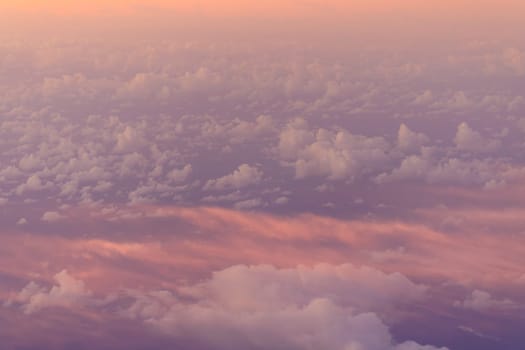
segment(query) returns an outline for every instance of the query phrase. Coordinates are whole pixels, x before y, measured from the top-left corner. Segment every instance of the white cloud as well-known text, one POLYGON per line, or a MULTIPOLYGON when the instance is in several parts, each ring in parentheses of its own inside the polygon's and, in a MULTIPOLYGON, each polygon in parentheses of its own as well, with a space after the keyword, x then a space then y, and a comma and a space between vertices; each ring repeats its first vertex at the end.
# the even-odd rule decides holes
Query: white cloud
POLYGON ((52 184, 49 182, 44 183, 41 179, 39 175, 35 174, 27 178, 26 182, 22 184, 21 184, 16 188, 16 192, 19 196, 27 192, 36 192, 51 188, 52 184))
POLYGON ((65 218, 63 215, 55 211, 50 211, 46 212, 42 215, 41 220, 47 222, 54 222, 59 221, 65 218))
POLYGON ((484 138, 478 131, 473 130, 465 121, 458 126, 456 135, 454 140, 456 145, 458 149, 465 151, 482 152, 488 151, 492 151, 497 149, 501 146, 501 142, 499 140, 495 140, 484 138))
POLYGON ((42 161, 33 154, 30 154, 20 159, 18 165, 20 169, 26 171, 30 171, 38 168, 42 166, 42 161))
POLYGON ((57 284, 49 289, 41 286, 33 282, 29 283, 22 291, 8 301, 7 304, 16 305, 20 305, 26 314, 31 314, 46 308, 60 307, 65 308, 86 304, 91 301, 92 293, 86 289, 83 281, 75 279, 65 269, 53 277, 57 284))
POLYGON ((307 122, 304 119, 298 118, 288 124, 280 133, 278 149, 281 158, 285 160, 292 160, 298 157, 300 152, 309 144, 315 140, 313 133, 309 130, 307 122))
POLYGON ((26 225, 28 223, 27 219, 22 217, 23 218, 21 218, 17 221, 17 225, 26 225))
POLYGON ((180 183, 184 182, 191 174, 193 169, 191 164, 187 164, 181 169, 174 169, 167 174, 167 178, 172 182, 177 184, 180 183))
POLYGON ((259 198, 252 198, 254 199, 249 199, 237 202, 234 204, 234 208, 240 210, 247 210, 252 209, 263 206, 265 203, 259 198))
POLYGON ((63 308, 67 309, 86 308, 92 311, 104 312, 102 306, 114 301, 119 309, 117 313, 120 317, 136 319, 167 333, 171 337, 195 341, 215 349, 231 349, 232 344, 239 348, 255 346, 261 349, 278 349, 289 350, 322 349, 345 350, 352 349, 375 350, 437 350, 431 346, 423 346, 410 341, 396 345, 387 327, 377 313, 408 302, 420 300, 425 297, 427 287, 415 284, 399 273, 387 274, 369 267, 355 267, 349 264, 339 265, 320 264, 313 267, 303 267, 279 269, 270 265, 245 266, 239 265, 215 272, 210 279, 196 284, 181 285, 176 292, 128 290, 120 294, 126 300, 132 300, 131 304, 121 303, 115 294, 100 299, 87 289, 84 282, 73 277, 65 269, 54 276, 55 285, 48 289, 32 282, 6 302, 4 306, 21 308, 25 314, 33 314, 49 308, 63 308))
POLYGON ((390 162, 389 151, 389 143, 381 137, 369 137, 352 134, 346 130, 331 131, 324 129, 313 131, 308 130, 306 122, 299 119, 288 124, 281 133, 278 148, 279 154, 283 162, 287 162, 294 167, 296 179, 318 176, 334 180, 348 179, 352 180, 358 177, 385 167, 390 162))
POLYGON ((488 189, 504 186, 507 181, 514 181, 522 176, 524 169, 520 167, 515 167, 508 163, 487 159, 480 160, 476 159, 463 159, 452 157, 449 158, 445 157, 441 158, 433 154, 432 150, 425 151, 420 155, 411 155, 404 158, 401 162, 400 166, 389 173, 382 173, 375 178, 376 183, 382 183, 396 181, 400 181, 421 180, 430 184, 480 185, 488 189))
POLYGON ((405 301, 421 299, 424 295, 426 288, 414 284, 400 274, 388 275, 370 268, 356 268, 350 265, 319 265, 313 268, 279 269, 266 265, 253 266, 236 266, 214 273, 210 280, 180 289, 183 299, 168 292, 134 293, 135 302, 120 314, 126 317, 142 320, 172 335, 194 340, 198 339, 216 349, 231 349, 231 343, 240 348, 254 346, 263 349, 322 349, 345 350, 352 349, 375 350, 435 350, 433 346, 425 347, 413 342, 395 344, 387 327, 373 310, 405 301))
POLYGON ((411 130, 403 123, 400 127, 398 131, 397 143, 399 148, 404 151, 410 152, 413 151, 417 151, 424 145, 431 140, 425 134, 421 133, 417 133, 411 130))
POLYGON ((274 201, 275 204, 280 205, 284 205, 288 203, 289 202, 289 198, 285 196, 282 196, 278 198, 274 201))
POLYGON ((498 299, 494 298, 491 294, 485 291, 478 290, 474 290, 464 301, 459 301, 455 302, 456 306, 477 311, 491 311, 497 310, 504 311, 513 310, 519 308, 517 304, 509 299, 498 299))
POLYGON ((120 152, 136 150, 145 145, 145 141, 141 133, 136 129, 128 125, 123 131, 117 133, 116 138, 116 144, 115 149, 120 152))
POLYGON ((428 90, 427 90, 423 92, 423 93, 419 95, 414 99, 413 103, 417 105, 424 105, 428 104, 432 102, 434 98, 432 91, 428 90))
POLYGON ((235 170, 231 174, 215 179, 207 181, 204 187, 205 190, 211 190, 238 189, 253 185, 259 184, 263 178, 263 172, 256 167, 246 164, 242 164, 235 170))

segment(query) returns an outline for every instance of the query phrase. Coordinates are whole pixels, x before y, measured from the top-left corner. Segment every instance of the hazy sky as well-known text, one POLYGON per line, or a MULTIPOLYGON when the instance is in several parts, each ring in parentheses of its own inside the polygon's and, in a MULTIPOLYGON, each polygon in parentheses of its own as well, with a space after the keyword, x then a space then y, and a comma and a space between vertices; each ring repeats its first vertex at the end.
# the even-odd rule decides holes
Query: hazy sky
POLYGON ((0 333, 1 350, 37 349, 336 350, 519 350, 523 348, 525 264, 522 248, 525 243, 525 45, 522 39, 525 4, 512 0, 491 1, 333 0, 100 1, 6 0, 0 4, 0 333))

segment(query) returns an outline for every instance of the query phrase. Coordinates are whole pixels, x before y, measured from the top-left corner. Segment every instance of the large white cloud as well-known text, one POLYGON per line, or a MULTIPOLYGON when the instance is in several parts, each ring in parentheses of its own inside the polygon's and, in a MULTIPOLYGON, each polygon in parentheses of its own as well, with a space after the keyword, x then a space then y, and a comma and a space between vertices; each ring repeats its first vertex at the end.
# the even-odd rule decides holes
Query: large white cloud
POLYGON ((331 349, 338 350, 359 349, 366 350, 437 349, 431 346, 425 347, 413 342, 395 344, 387 327, 378 315, 370 310, 384 310, 399 303, 424 298, 425 287, 414 284, 399 273, 388 275, 370 268, 357 268, 350 265, 319 265, 313 268, 281 269, 266 265, 256 266, 236 266, 214 273, 211 279, 202 283, 181 289, 179 296, 166 292, 155 292, 135 295, 136 300, 130 307, 122 312, 124 316, 139 319, 170 334, 203 342, 205 347, 220 349, 245 348, 270 349, 331 349))
POLYGON ((215 272, 209 280, 191 285, 181 285, 176 292, 128 290, 120 294, 123 299, 120 303, 117 296, 98 298, 86 288, 84 282, 73 277, 65 270, 55 275, 56 286, 47 288, 31 282, 7 303, 8 307, 17 306, 27 314, 43 313, 53 308, 87 308, 93 311, 104 313, 102 306, 112 303, 123 306, 131 297, 132 303, 126 307, 119 307, 118 315, 125 318, 137 319, 170 335, 208 348, 221 349, 243 349, 247 347, 261 349, 292 349, 303 350, 320 348, 338 350, 358 349, 365 350, 429 350, 437 348, 410 342, 395 344, 387 326, 381 319, 380 314, 406 302, 423 300, 427 287, 415 284, 399 273, 389 274, 367 267, 322 264, 311 268, 305 267, 279 269, 270 265, 247 266, 239 265, 215 272))

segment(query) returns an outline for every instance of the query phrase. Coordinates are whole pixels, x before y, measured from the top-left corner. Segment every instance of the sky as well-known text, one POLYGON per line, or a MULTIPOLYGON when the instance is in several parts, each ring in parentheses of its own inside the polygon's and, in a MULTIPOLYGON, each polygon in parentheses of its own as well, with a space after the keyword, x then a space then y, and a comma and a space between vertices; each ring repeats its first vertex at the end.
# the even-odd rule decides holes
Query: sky
POLYGON ((309 0, 122 1, 4 0, 0 6, 0 350, 169 350, 521 350, 525 341, 525 256, 525 45, 522 39, 525 4, 521 1, 309 0))

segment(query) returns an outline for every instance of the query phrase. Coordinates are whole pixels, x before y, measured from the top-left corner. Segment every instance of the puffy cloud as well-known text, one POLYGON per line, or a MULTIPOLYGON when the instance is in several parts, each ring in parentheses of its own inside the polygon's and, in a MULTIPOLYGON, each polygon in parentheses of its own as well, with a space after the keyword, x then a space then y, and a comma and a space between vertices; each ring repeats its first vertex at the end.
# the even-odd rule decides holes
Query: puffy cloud
POLYGON ((289 198, 285 196, 282 196, 278 198, 273 202, 278 205, 283 205, 289 202, 289 198))
POLYGON ((254 266, 238 265, 214 272, 209 280, 193 284, 179 285, 176 291, 142 291, 130 289, 113 296, 98 298, 87 289, 84 282, 73 277, 65 270, 54 276, 56 285, 46 289, 33 281, 6 302, 4 306, 20 308, 27 314, 45 313, 47 308, 62 308, 71 310, 86 309, 103 317, 106 312, 104 306, 111 303, 120 317, 139 320, 166 333, 169 337, 184 339, 186 343, 221 349, 242 348, 253 346, 263 349, 294 349, 301 350, 314 348, 383 350, 388 349, 434 350, 439 348, 431 346, 423 346, 411 341, 395 344, 388 327, 377 313, 407 302, 420 300, 425 297, 426 287, 415 284, 399 273, 387 274, 369 267, 355 267, 349 264, 341 265, 320 264, 310 268, 301 266, 296 268, 280 269, 270 265, 258 265, 254 266))
POLYGON ((144 140, 141 135, 139 131, 132 127, 127 125, 124 130, 116 135, 116 150, 121 152, 126 151, 130 151, 135 150, 140 147, 144 145, 144 140))
POLYGON ((28 222, 26 218, 21 218, 17 221, 17 225, 26 225, 28 222))
POLYGON ((474 290, 464 301, 459 301, 455 302, 456 306, 477 311, 506 311, 518 309, 519 305, 509 299, 498 299, 494 298, 491 294, 485 291, 478 290, 474 290))
POLYGON ((397 143, 399 148, 404 151, 416 151, 420 149, 420 147, 424 145, 430 141, 428 137, 422 133, 417 133, 411 130, 403 123, 400 127, 398 131, 397 143))
MULTIPOLYGON (((201 334, 209 334, 203 347, 219 344, 226 338, 238 339, 245 349, 243 340, 264 338, 258 330, 267 328, 282 343, 302 350, 304 343, 294 341, 306 334, 314 334, 319 344, 341 347, 354 339, 365 348, 372 345, 364 334, 354 335, 351 326, 343 321, 365 314, 371 315, 385 327, 395 325, 392 330, 396 339, 408 339, 420 322, 439 322, 432 314, 453 313, 452 329, 465 322, 464 316, 469 314, 464 307, 452 307, 458 296, 456 286, 483 288, 495 296, 504 291, 518 305, 523 301, 516 284, 523 274, 522 234, 523 210, 511 211, 499 208, 480 212, 463 208, 430 208, 412 213, 410 222, 399 219, 386 221, 377 219, 343 220, 306 214, 294 216, 280 216, 212 208, 178 208, 161 205, 114 206, 97 204, 78 207, 61 206, 61 213, 68 216, 68 223, 90 228, 91 235, 74 235, 57 227, 51 235, 33 231, 35 224, 15 228, 24 234, 0 233, 5 244, 0 247, 0 266, 12 276, 0 289, 0 296, 13 289, 20 290, 13 281, 40 279, 36 286, 27 287, 27 295, 43 295, 45 307, 36 306, 31 315, 38 319, 60 315, 67 320, 69 312, 83 314, 113 323, 117 314, 143 322, 151 329, 159 328, 175 339, 194 339, 201 334), (65 289, 57 281, 55 287, 42 287, 49 270, 59 270, 66 265, 71 276, 82 276, 86 285, 77 293, 86 297, 70 297, 67 305, 49 298, 52 289, 65 289), (346 335, 334 339, 335 343, 325 343, 314 329, 333 330, 346 335), (452 235, 441 223, 453 214, 462 221, 452 235), (333 307, 329 313, 309 313, 319 300, 333 307), (399 327, 406 327, 405 337, 399 337, 399 327), (64 307, 59 313, 46 307, 64 307), (280 331, 283 325, 291 325, 288 332, 280 331), (114 232, 126 232, 125 239, 120 235, 114 232), (333 315, 345 315, 344 320, 333 315), (303 318, 306 324, 296 323, 303 318)), ((18 303, 13 295, 10 309, 0 310, 0 314, 31 307, 31 297, 21 297, 18 303)), ((506 189, 494 194, 476 193, 497 202, 507 192, 514 193, 519 201, 524 193, 506 189)), ((385 340, 379 350, 403 344, 408 349, 415 344, 385 340)), ((484 313, 489 320, 497 320, 499 310, 487 309, 484 313)), ((514 317, 522 310, 508 308, 505 314, 514 317)), ((420 342, 428 342, 433 337, 419 336, 420 342)), ((369 334, 385 334, 372 327, 369 334)), ((492 301, 506 300, 491 296, 492 301)))
POLYGON ((181 183, 185 181, 191 174, 193 169, 191 164, 187 164, 181 169, 175 169, 171 171, 167 174, 167 178, 171 181, 175 183, 181 183))
POLYGON ((467 95, 464 91, 458 91, 454 93, 454 94, 447 102, 447 106, 448 106, 455 109, 463 109, 467 108, 471 106, 473 102, 467 95))
POLYGON ((33 170, 41 166, 42 165, 42 161, 33 154, 30 154, 20 159, 18 165, 21 170, 28 171, 33 170))
POLYGON ((499 148, 501 144, 499 140, 493 140, 485 138, 478 132, 473 130, 465 121, 458 126, 456 135, 454 140, 456 145, 458 149, 466 151, 477 151, 482 152, 487 151, 491 151, 495 150, 499 148))
POLYGON ((434 96, 432 92, 433 91, 427 90, 421 94, 416 97, 413 102, 414 104, 419 105, 424 105, 428 104, 433 101, 434 97, 434 96))
POLYGON ((256 167, 246 164, 242 164, 230 174, 219 178, 207 181, 204 187, 205 190, 214 190, 237 189, 243 188, 252 185, 258 184, 262 181, 263 177, 263 172, 256 167))
POLYGON ((259 115, 253 123, 246 121, 238 121, 238 123, 233 124, 230 129, 225 132, 230 135, 231 141, 237 143, 263 136, 272 132, 274 128, 274 121, 272 116, 266 115, 259 115))
POLYGON ((13 298, 8 301, 8 305, 14 304, 20 306, 26 314, 31 314, 47 308, 60 307, 64 308, 73 307, 86 304, 90 302, 92 297, 92 293, 86 289, 83 281, 76 279, 69 274, 67 270, 64 270, 54 276, 56 284, 49 289, 40 286, 34 282, 30 283, 25 287, 13 298))
POLYGON ((505 186, 507 182, 514 182, 519 179, 524 170, 522 166, 515 166, 504 162, 491 159, 465 159, 453 157, 445 157, 441 158, 433 154, 432 150, 424 150, 421 155, 409 155, 402 160, 400 165, 389 173, 382 173, 375 178, 376 183, 383 183, 395 181, 408 181, 421 180, 427 183, 432 184, 473 185, 480 185, 487 189, 491 189, 505 186))
POLYGON ((259 198, 252 198, 254 199, 249 199, 237 202, 234 204, 234 208, 241 210, 246 210, 255 208, 260 207, 266 204, 259 198))
POLYGON ((395 345, 387 327, 376 314, 362 310, 380 309, 382 305, 422 298, 425 288, 414 284, 400 274, 388 275, 369 268, 356 268, 350 265, 333 266, 325 264, 310 268, 284 269, 280 270, 268 265, 254 266, 235 266, 215 273, 209 281, 181 289, 182 299, 167 292, 157 292, 135 295, 136 301, 127 309, 121 313, 128 317, 140 319, 173 335, 204 341, 206 345, 219 349, 255 346, 262 349, 311 349, 315 348, 384 350, 389 349, 438 349, 432 346, 424 347, 413 342, 395 345), (190 303, 183 300, 195 300, 190 303))
POLYGON ((27 178, 26 182, 22 184, 21 184, 16 188, 16 192, 18 195, 22 195, 28 192, 36 192, 48 189, 52 187, 52 183, 50 182, 43 182, 38 174, 34 174, 27 178))
POLYGON ((280 133, 278 149, 281 158, 288 160, 292 160, 298 157, 303 148, 315 140, 313 133, 309 130, 307 122, 304 119, 298 118, 288 124, 280 133))
POLYGON ((41 220, 47 222, 54 222, 59 221, 65 218, 65 216, 64 216, 58 212, 54 211, 50 211, 46 212, 42 215, 41 220))
POLYGON ((308 130, 306 124, 299 119, 286 126, 280 135, 278 150, 283 161, 290 161, 295 170, 296 179, 317 176, 326 177, 333 180, 348 179, 352 180, 358 177, 382 168, 386 166, 390 160, 388 153, 389 146, 387 141, 380 137, 369 137, 358 135, 354 135, 345 130, 333 131, 322 129, 315 131, 308 130))

